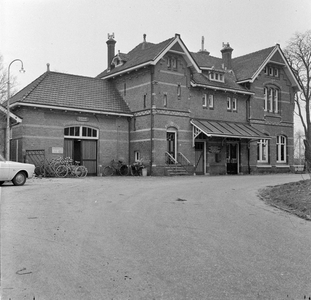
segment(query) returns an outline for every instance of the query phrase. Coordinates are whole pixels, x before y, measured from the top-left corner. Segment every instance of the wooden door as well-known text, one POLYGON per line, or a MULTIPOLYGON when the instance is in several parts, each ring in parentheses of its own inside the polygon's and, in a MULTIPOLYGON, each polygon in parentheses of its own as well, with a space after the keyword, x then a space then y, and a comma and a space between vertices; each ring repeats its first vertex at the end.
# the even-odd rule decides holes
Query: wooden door
POLYGON ((230 143, 229 145, 228 143, 226 148, 227 154, 227 174, 237 174, 238 172, 238 144, 236 143, 230 143))
POLYGON ((88 170, 88 175, 93 175, 93 176, 97 174, 97 141, 95 140, 82 140, 81 143, 81 164, 85 166, 88 170))
POLYGON ((195 173, 198 175, 203 175, 204 173, 204 142, 196 142, 195 145, 195 173))

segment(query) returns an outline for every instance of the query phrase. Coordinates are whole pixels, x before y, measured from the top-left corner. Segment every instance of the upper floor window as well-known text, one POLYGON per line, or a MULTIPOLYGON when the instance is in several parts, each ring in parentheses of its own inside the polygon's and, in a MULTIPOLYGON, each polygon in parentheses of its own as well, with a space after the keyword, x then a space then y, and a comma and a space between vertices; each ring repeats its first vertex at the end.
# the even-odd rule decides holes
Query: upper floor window
POLYGON ((212 109, 214 108, 214 95, 210 94, 205 94, 203 95, 202 104, 203 108, 207 108, 212 109))
POLYGON ((167 93, 164 93, 163 98, 163 106, 166 107, 167 107, 167 93))
POLYGON ((274 112, 275 113, 279 113, 279 94, 280 94, 278 89, 274 87, 265 87, 264 90, 264 111, 274 112))
POLYGON ((204 94, 202 100, 202 104, 203 108, 207 108, 207 94, 204 94))
POLYGON ((181 85, 179 82, 177 85, 177 94, 179 100, 181 96, 181 85))
POLYGON ((280 136, 277 136, 276 149, 276 159, 278 163, 286 163, 286 137, 282 135, 278 135, 280 136))
POLYGON ((262 163, 268 163, 268 152, 269 140, 267 139, 262 139, 257 142, 257 162, 262 163))
POLYGON ((237 107, 238 103, 237 98, 235 98, 227 97, 227 111, 230 111, 237 112, 238 107, 237 109, 237 107))
POLYGON ((209 78, 211 81, 215 81, 224 82, 224 74, 220 72, 217 72, 213 71, 209 73, 209 78))
POLYGON ((147 100, 147 96, 145 93, 143 96, 143 108, 146 108, 147 105, 146 100, 147 102, 146 98, 147 100))
POLYGON ((272 66, 265 66, 264 71, 265 74, 269 76, 275 77, 279 77, 279 68, 272 66))
POLYGON ((168 56, 167 59, 167 66, 170 70, 171 68, 176 70, 177 68, 177 58, 172 56, 168 56))

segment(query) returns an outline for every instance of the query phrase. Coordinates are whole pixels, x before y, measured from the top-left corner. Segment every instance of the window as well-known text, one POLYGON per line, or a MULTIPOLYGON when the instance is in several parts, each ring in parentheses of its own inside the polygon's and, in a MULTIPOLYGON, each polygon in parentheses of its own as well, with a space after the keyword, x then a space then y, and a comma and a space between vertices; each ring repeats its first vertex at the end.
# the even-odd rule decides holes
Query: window
POLYGON ((64 136, 74 138, 72 137, 79 138, 98 138, 98 130, 90 127, 80 126, 71 126, 73 127, 68 127, 64 128, 64 136))
POLYGON ((207 94, 204 94, 202 100, 202 104, 203 108, 207 108, 207 94))
POLYGON ((215 81, 224 82, 224 75, 222 73, 213 71, 209 73, 209 78, 211 81, 215 81))
POLYGON ((227 97, 227 110, 231 110, 231 98, 229 97, 227 97))
POLYGON ((135 162, 142 160, 141 159, 141 155, 140 151, 134 151, 134 158, 135 162))
POLYGON ((143 96, 143 108, 146 108, 146 99, 147 95, 145 93, 143 96))
POLYGON ((177 95, 180 100, 181 94, 181 85, 182 84, 178 83, 177 88, 177 95))
POLYGON ((177 59, 176 58, 172 58, 172 65, 174 69, 177 69, 177 59))
POLYGON ((279 113, 279 96, 280 92, 277 88, 271 87, 265 87, 264 90, 264 111, 268 111, 272 113, 279 113))
POLYGON ((234 98, 232 100, 232 109, 233 111, 237 111, 237 100, 238 99, 234 98))
POLYGON ((167 107, 167 93, 164 93, 163 98, 163 106, 166 107, 167 107))
POLYGON ((211 109, 215 108, 214 107, 214 95, 209 95, 208 98, 208 107, 211 109))
POLYGON ((257 142, 257 161, 260 163, 268 163, 268 141, 269 143, 268 139, 262 139, 257 142))
POLYGON ((167 67, 170 68, 171 68, 171 57, 167 57, 167 67))
POLYGON ((286 163, 286 137, 282 135, 278 135, 280 136, 277 136, 277 140, 276 147, 277 147, 276 152, 276 159, 278 163, 286 163))
POLYGON ((265 74, 272 77, 279 77, 279 68, 272 66, 265 66, 263 71, 264 71, 265 74))

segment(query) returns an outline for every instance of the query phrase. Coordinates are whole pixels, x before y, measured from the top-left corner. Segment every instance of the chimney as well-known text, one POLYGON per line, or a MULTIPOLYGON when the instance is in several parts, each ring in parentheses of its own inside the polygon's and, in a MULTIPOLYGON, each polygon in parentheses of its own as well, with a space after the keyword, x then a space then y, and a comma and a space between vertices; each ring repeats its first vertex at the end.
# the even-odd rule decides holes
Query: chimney
POLYGON ((143 34, 143 38, 142 49, 143 51, 145 49, 146 41, 146 34, 143 34))
POLYGON ((228 69, 232 69, 232 55, 233 49, 231 48, 229 43, 227 42, 228 43, 223 43, 223 47, 221 51, 222 55, 222 59, 224 64, 224 67, 228 69))
POLYGON ((106 42, 107 44, 107 49, 108 53, 107 58, 108 56, 108 62, 107 66, 108 70, 111 70, 111 64, 112 60, 115 55, 115 47, 116 41, 114 39, 114 32, 112 35, 108 34, 108 41, 106 42))

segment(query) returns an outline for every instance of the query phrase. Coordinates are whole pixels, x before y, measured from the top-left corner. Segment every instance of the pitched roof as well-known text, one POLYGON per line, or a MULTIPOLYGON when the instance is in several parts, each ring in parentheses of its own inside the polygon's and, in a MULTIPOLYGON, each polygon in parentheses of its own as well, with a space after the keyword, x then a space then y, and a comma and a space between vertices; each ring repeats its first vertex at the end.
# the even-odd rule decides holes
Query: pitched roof
POLYGON ((170 38, 158 44, 148 43, 150 42, 145 42, 141 43, 138 45, 128 53, 126 54, 126 58, 127 62, 123 65, 119 67, 112 69, 109 73, 107 69, 101 73, 97 76, 97 78, 101 78, 109 74, 113 74, 130 68, 136 66, 146 63, 155 59, 159 53, 165 49, 174 38, 170 38))
POLYGON ((95 78, 47 71, 27 86, 12 97, 10 101, 11 106, 20 105, 38 105, 42 106, 64 108, 64 109, 87 110, 109 113, 120 114, 131 114, 129 107, 127 105, 113 85, 109 82, 95 78))
POLYGON ((252 78, 253 76, 267 58, 275 48, 275 46, 267 48, 235 58, 232 61, 233 70, 234 70, 237 80, 238 81, 246 80, 252 78))

